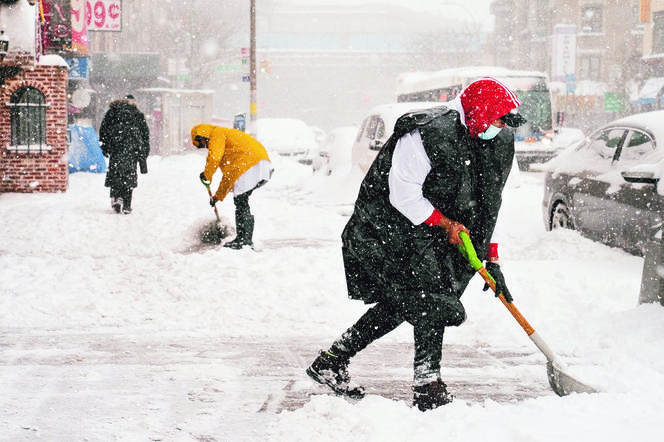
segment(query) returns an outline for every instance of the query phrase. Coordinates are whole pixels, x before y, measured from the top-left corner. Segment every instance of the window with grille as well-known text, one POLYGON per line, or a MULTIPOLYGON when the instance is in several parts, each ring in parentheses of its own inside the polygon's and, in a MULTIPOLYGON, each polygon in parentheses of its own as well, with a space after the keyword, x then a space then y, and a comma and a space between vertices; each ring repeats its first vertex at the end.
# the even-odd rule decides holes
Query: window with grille
POLYGON ((597 55, 590 55, 586 56, 581 56, 579 59, 579 80, 588 80, 599 81, 600 79, 601 57, 597 55))
POLYGON ((598 5, 593 5, 591 6, 587 6, 582 8, 582 33, 602 33, 602 6, 598 5))
POLYGON ((664 54, 664 11, 659 11, 653 14, 653 54, 664 54))
POLYGON ((45 102, 45 97, 41 91, 31 86, 26 86, 18 89, 11 96, 9 105, 10 109, 11 141, 10 150, 24 152, 33 152, 38 153, 49 150, 46 144, 46 109, 48 106, 45 102))
POLYGON ((640 6, 637 4, 632 6, 632 31, 640 34, 644 32, 645 26, 643 22, 641 22, 640 10, 640 6))

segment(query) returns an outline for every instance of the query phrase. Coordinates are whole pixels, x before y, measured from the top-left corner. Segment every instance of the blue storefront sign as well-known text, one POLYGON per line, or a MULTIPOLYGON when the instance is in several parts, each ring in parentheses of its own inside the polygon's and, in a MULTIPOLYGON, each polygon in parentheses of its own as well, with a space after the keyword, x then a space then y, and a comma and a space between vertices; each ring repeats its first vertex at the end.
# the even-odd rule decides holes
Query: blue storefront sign
POLYGON ((88 79, 89 75, 89 58, 70 58, 65 60, 69 66, 69 79, 88 79))
POLYGON ((243 131, 247 130, 246 129, 246 114, 244 113, 239 113, 234 116, 234 128, 243 131))

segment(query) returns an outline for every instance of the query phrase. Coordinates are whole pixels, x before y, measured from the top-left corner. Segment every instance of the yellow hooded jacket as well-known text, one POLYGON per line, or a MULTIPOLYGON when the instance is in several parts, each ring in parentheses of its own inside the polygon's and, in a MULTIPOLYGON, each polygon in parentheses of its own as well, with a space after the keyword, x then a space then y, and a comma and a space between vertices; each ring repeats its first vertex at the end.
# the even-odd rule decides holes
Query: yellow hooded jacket
POLYGON ((222 178, 219 186, 214 196, 220 201, 223 201, 227 194, 231 191, 236 180, 248 170, 262 160, 269 160, 267 152, 263 145, 249 134, 239 130, 207 124, 199 124, 191 129, 192 144, 196 145, 194 140, 197 135, 209 139, 209 145, 204 174, 207 180, 211 180, 218 167, 222 173, 222 178))

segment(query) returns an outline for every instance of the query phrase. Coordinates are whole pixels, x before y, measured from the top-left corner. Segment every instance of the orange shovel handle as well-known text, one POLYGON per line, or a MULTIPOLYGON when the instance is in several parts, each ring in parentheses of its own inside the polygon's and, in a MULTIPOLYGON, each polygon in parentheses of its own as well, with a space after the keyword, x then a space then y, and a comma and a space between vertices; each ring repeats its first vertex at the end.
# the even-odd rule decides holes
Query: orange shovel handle
MULTIPOLYGON (((514 303, 508 303, 502 293, 497 296, 503 304, 510 312, 515 319, 527 334, 528 336, 532 335, 535 331, 534 329, 520 312, 514 305, 514 303)), ((495 293, 496 290, 496 286, 495 282, 488 272, 483 266, 476 271, 482 276, 484 280, 495 293)))
MULTIPOLYGON (((213 207, 216 218, 219 223, 220 221, 220 217, 217 210, 216 203, 213 207)), ((213 196, 210 188, 208 184, 207 186, 205 186, 208 192, 210 199, 213 197, 211 196, 213 196)))

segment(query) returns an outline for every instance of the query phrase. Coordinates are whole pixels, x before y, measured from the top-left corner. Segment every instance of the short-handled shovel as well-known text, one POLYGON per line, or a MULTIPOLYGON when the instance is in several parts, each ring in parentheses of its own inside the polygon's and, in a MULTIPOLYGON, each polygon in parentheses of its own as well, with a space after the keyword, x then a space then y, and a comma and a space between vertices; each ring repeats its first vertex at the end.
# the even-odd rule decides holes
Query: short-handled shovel
MULTIPOLYGON (((214 212, 217 220, 217 223, 221 224, 221 220, 216 205, 217 204, 213 205, 214 212)), ((209 185, 205 185, 206 188, 210 199, 211 200, 213 196, 209 185)))
MULTIPOLYGON (((596 393, 597 390, 575 379, 566 373, 564 364, 560 360, 546 343, 539 335, 515 306, 514 303, 508 303, 502 293, 497 296, 503 304, 509 311, 539 350, 543 353, 547 360, 547 371, 549 384, 554 392, 559 396, 563 396, 572 393, 596 393)), ((494 280, 478 258, 473 245, 469 237, 465 232, 459 233, 463 243, 458 246, 460 251, 468 260, 473 269, 478 272, 493 291, 496 292, 496 285, 494 280)))
MULTIPOLYGON (((213 207, 216 218, 216 222, 206 226, 200 234, 201 241, 205 244, 220 244, 224 238, 228 236, 228 230, 227 226, 223 226, 216 204, 213 207)), ((209 184, 205 186, 207 190, 210 200, 212 199, 212 193, 209 184)))

